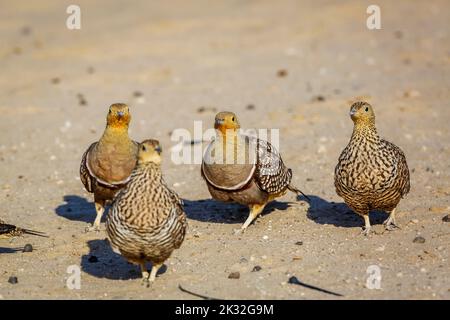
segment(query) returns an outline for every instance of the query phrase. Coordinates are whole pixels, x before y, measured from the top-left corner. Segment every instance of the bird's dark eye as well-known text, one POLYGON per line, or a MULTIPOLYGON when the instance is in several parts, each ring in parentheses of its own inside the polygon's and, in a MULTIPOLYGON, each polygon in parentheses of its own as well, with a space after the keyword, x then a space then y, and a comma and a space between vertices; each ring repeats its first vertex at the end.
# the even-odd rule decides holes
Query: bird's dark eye
POLYGON ((142 146, 142 150, 145 151, 147 150, 145 146, 142 146))
POLYGON ((366 106, 365 111, 368 112, 369 110, 368 106, 367 108, 366 106))
POLYGON ((235 120, 235 118, 233 116, 232 119, 233 123, 235 120))

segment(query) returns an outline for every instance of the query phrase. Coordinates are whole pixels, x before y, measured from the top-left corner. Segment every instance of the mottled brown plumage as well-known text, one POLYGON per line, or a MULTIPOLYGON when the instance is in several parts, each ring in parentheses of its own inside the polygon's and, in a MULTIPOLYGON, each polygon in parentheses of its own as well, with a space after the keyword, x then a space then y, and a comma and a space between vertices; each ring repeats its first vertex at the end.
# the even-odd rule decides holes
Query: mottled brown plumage
POLYGON ((399 147, 385 140, 379 138, 375 125, 375 115, 370 104, 363 102, 358 102, 351 105, 350 115, 354 123, 354 129, 349 143, 340 156, 335 171, 335 185, 337 194, 343 198, 347 205, 364 218, 365 222, 364 234, 369 234, 370 229, 369 211, 374 210, 382 210, 389 213, 389 217, 384 223, 389 230, 395 227, 395 210, 399 202, 410 190, 410 177, 405 155, 399 147))
POLYGON ((46 234, 41 232, 28 229, 21 228, 14 225, 8 224, 1 220, 0 221, 0 239, 6 239, 20 236, 24 234, 28 234, 33 235, 44 237, 48 237, 46 234))
POLYGON ((232 201, 249 206, 250 212, 249 217, 241 227, 241 231, 245 230, 251 223, 263 210, 267 203, 283 195, 289 190, 298 194, 302 192, 291 185, 292 170, 285 166, 279 153, 269 142, 257 138, 244 135, 239 132, 240 126, 236 115, 231 112, 219 112, 215 118, 215 128, 217 132, 216 139, 210 143, 202 161, 201 173, 207 184, 210 193, 213 198, 220 201, 228 202, 232 201))
POLYGON ((103 134, 99 141, 92 144, 90 146, 83 155, 80 167, 80 178, 87 191, 93 193, 96 211, 96 218, 92 226, 86 229, 89 230, 99 230, 100 223, 106 202, 112 200, 117 192, 127 184, 131 173, 136 164, 137 156, 138 144, 130 139, 128 135, 128 129, 131 118, 128 106, 124 104, 119 103, 111 105, 107 117, 107 124, 103 134))
POLYGON ((118 194, 107 217, 106 226, 108 236, 113 250, 123 256, 129 261, 141 265, 143 280, 146 284, 154 281, 158 270, 165 260, 169 258, 173 250, 180 247, 184 239, 187 226, 186 216, 183 209, 182 201, 175 192, 168 188, 162 176, 161 167, 161 149, 157 140, 145 140, 139 147, 138 163, 131 175, 129 182, 118 194), (145 266, 146 261, 152 261, 152 268, 150 276, 145 266))

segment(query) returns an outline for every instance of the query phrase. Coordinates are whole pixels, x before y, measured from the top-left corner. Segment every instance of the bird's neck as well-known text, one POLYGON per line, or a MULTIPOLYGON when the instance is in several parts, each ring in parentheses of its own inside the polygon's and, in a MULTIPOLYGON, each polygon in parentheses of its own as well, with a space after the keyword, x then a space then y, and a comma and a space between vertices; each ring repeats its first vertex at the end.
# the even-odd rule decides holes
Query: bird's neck
POLYGON ((121 144, 125 143, 126 144, 131 143, 131 140, 128 135, 128 127, 126 126, 110 126, 108 125, 105 130, 100 140, 99 139, 100 144, 107 144, 112 143, 117 144, 121 144))
POLYGON ((374 121, 366 121, 364 122, 357 122, 355 123, 351 139, 351 141, 356 142, 358 143, 359 141, 364 140, 368 142, 375 143, 379 142, 380 139, 377 132, 374 121))
POLYGON ((147 162, 143 163, 138 163, 135 168, 134 173, 140 176, 144 176, 146 181, 151 184, 156 182, 158 183, 161 181, 162 177, 161 165, 151 162, 147 162))

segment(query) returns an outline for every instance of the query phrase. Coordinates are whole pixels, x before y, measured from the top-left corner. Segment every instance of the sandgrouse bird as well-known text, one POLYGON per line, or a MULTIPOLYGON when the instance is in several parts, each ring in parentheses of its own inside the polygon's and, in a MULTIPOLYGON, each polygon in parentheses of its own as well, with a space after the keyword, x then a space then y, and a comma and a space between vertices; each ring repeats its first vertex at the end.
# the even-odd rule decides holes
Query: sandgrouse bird
POLYGON ((175 249, 180 247, 184 239, 187 226, 186 216, 183 209, 183 203, 176 193, 168 188, 162 176, 161 167, 161 148, 157 140, 144 140, 139 147, 137 167, 132 172, 129 183, 118 193, 107 216, 106 227, 109 240, 114 252, 119 253, 129 261, 140 265, 144 284, 148 285, 154 281, 158 270, 175 249), (146 261, 152 262, 151 274, 148 273, 145 265, 146 261))
POLYGON ((283 195, 289 190, 297 194, 301 193, 308 199, 303 193, 291 184, 292 170, 285 166, 279 153, 269 142, 258 138, 242 134, 240 130, 240 124, 235 114, 231 112, 221 112, 216 115, 215 120, 216 137, 209 145, 204 155, 201 168, 201 174, 205 180, 210 193, 214 199, 225 202, 236 202, 248 206, 250 210, 249 216, 239 231, 244 231, 258 216, 263 210, 267 203, 283 195))
POLYGON ((101 220, 105 207, 106 202, 112 200, 117 192, 126 185, 129 180, 130 175, 136 164, 137 159, 138 143, 130 139, 128 133, 128 129, 131 118, 127 104, 118 103, 110 106, 107 118, 107 124, 103 134, 99 141, 91 144, 87 150, 83 155, 80 167, 80 178, 87 191, 94 194, 95 209, 97 214, 93 225, 85 229, 88 231, 99 230, 101 220))
POLYGON ((21 228, 14 225, 8 224, 7 225, 4 221, 0 220, 0 239, 7 239, 20 236, 24 234, 28 234, 33 235, 44 237, 48 237, 45 233, 28 229, 21 228))
POLYGON ((350 141, 340 156, 335 171, 335 186, 337 194, 343 198, 345 202, 351 209, 364 218, 365 226, 363 234, 368 235, 371 227, 368 213, 372 210, 382 210, 389 213, 389 217, 384 223, 386 229, 391 230, 396 227, 395 210, 401 198, 405 196, 410 190, 410 176, 405 156, 401 149, 394 144, 380 138, 377 133, 375 125, 375 116, 372 106, 365 102, 356 102, 351 106, 350 116, 354 123, 354 128, 350 141))

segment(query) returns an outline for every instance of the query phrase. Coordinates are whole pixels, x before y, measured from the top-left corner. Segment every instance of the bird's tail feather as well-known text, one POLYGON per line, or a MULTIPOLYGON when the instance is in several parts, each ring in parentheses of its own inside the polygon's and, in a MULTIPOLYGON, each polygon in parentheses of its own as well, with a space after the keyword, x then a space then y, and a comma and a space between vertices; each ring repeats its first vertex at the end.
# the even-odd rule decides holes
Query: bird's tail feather
POLYGON ((37 236, 44 237, 48 238, 49 236, 46 234, 42 232, 38 231, 31 230, 29 229, 25 229, 21 228, 21 230, 23 233, 37 236))
POLYGON ((289 184, 288 187, 289 190, 297 194, 297 195, 301 195, 300 194, 304 196, 308 201, 309 203, 311 200, 307 195, 297 188, 289 184))

